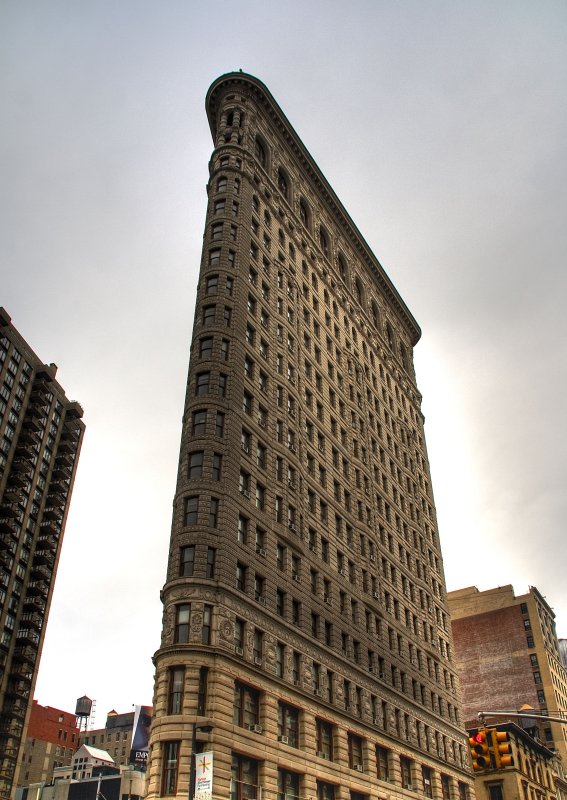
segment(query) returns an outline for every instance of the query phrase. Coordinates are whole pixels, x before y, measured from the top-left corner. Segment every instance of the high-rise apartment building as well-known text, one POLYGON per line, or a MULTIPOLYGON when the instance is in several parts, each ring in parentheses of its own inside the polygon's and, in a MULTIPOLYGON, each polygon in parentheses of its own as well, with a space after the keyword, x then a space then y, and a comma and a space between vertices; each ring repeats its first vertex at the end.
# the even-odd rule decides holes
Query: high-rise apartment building
POLYGON ((214 752, 213 797, 352 799, 392 795, 466 799, 472 780, 460 714, 442 564, 412 352, 421 330, 383 269, 267 88, 248 74, 230 73, 213 82, 205 101, 213 139, 205 235, 197 297, 167 578, 163 591, 164 615, 162 643, 155 657, 156 676, 148 787, 150 796, 187 796, 192 746, 214 752))
POLYGON ((0 798, 9 798, 13 787, 19 757, 23 747, 63 535, 84 427, 80 405, 67 399, 62 388, 55 379, 55 364, 44 365, 12 325, 9 315, 0 308, 0 798))
MULTIPOLYGON (((538 715, 567 718, 567 672, 561 661, 555 625, 555 614, 541 593, 534 587, 530 587, 527 594, 516 596, 511 584, 485 591, 472 587, 450 592, 448 598, 451 615, 456 664, 459 672, 463 703, 463 720, 470 726, 477 724, 477 714, 481 712, 500 711, 517 711, 525 705, 531 706, 538 715)), ((537 728, 547 748, 559 754, 562 758, 563 768, 567 767, 567 726, 558 722, 527 718, 520 720, 524 726, 537 728)), ((487 712, 486 721, 502 721, 503 717, 491 717, 487 712)), ((509 720, 516 723, 519 719, 512 715, 509 720)))

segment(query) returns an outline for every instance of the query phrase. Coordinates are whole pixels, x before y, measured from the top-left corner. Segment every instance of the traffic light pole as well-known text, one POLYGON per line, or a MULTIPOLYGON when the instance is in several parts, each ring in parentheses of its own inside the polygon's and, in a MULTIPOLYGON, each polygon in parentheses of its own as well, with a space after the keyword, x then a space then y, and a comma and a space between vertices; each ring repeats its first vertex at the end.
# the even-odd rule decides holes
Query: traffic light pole
POLYGON ((486 725, 485 716, 513 716, 521 718, 532 718, 567 724, 567 718, 559 717, 555 717, 533 713, 531 708, 521 709, 518 711, 513 710, 507 711, 484 711, 478 712, 478 719, 480 724, 486 725))

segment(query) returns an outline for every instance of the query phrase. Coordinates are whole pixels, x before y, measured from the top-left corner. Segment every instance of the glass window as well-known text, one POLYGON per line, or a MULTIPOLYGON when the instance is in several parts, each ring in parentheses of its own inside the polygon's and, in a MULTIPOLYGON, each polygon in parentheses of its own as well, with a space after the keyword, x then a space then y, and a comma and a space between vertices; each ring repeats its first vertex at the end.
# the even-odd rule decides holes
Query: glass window
POLYGON ((298 800, 299 796, 299 780, 300 776, 296 773, 291 772, 283 769, 278 769, 278 800, 298 800))
POLYGON ((181 547, 180 570, 180 577, 192 577, 194 573, 195 546, 193 545, 181 547))
POLYGON ((182 713, 185 672, 185 668, 180 666, 170 667, 169 674, 168 707, 168 714, 178 714, 182 713))
POLYGON ((335 800, 335 785, 327 783, 317 780, 317 800, 335 800))
POLYGON ((230 800, 257 800, 260 796, 260 789, 258 785, 258 762, 244 756, 233 753, 232 758, 231 777, 230 796, 230 800))
POLYGON ((209 521, 209 527, 216 528, 218 523, 218 518, 219 506, 220 502, 218 498, 212 496, 210 500, 209 521))
POLYGON ((377 777, 379 780, 388 781, 390 780, 389 763, 389 752, 386 748, 376 745, 376 752, 377 777))
POLYGON ((296 708, 280 701, 278 704, 278 740, 293 747, 298 747, 299 743, 299 710, 296 708))
POLYGON ((196 380, 196 396, 202 396, 208 394, 209 390, 210 378, 210 373, 208 372, 197 373, 196 380))
POLYGON ((204 453, 204 451, 196 451, 189 454, 188 467, 188 479, 198 479, 202 477, 204 453))
POLYGON ((241 727, 251 727, 259 724, 259 700, 260 696, 257 690, 245 684, 236 681, 234 685, 233 712, 233 723, 241 727))
POLYGON ((205 434, 206 422, 206 416, 207 414, 206 410, 199 410, 192 413, 192 436, 201 436, 205 434))
POLYGON ((316 740, 317 756, 333 761, 333 731, 332 724, 326 720, 318 719, 316 721, 316 740))
POLYGON ((199 348, 199 352, 200 358, 205 359, 209 359, 212 357, 213 337, 204 337, 200 339, 199 348))
POLYGON ((190 614, 191 608, 190 604, 180 604, 176 606, 176 616, 174 636, 174 641, 177 643, 187 643, 189 640, 189 636, 190 614))
POLYGON ((198 512, 199 496, 192 496, 185 499, 185 509, 184 513, 185 521, 185 525, 193 525, 197 524, 198 518, 198 512))
POLYGON ((207 550, 206 573, 205 577, 209 579, 213 579, 215 575, 216 548, 208 547, 207 550))
POLYGON ((180 745, 179 741, 162 742, 163 761, 162 762, 162 780, 161 793, 164 795, 175 795, 177 790, 177 773, 179 754, 179 749, 180 745))

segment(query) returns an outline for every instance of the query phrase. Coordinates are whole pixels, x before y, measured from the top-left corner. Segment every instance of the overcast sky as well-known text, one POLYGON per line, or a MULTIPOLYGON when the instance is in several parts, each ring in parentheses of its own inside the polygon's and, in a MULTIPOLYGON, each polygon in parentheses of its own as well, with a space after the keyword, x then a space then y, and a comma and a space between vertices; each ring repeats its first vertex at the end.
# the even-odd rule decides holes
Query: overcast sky
POLYGON ((81 401, 87 428, 61 558, 36 695, 40 703, 72 711, 77 697, 86 694, 97 701, 97 727, 112 707, 121 712, 153 700, 152 655, 160 644, 161 590, 165 577, 186 375, 206 203, 207 164, 213 146, 203 105, 208 86, 220 74, 241 68, 263 80, 285 112, 420 323, 424 334, 415 352, 448 587, 513 585, 517 595, 536 585, 556 611, 558 636, 567 636, 567 593, 565 577, 567 337, 565 333, 566 272, 567 6, 563 0, 401 0, 196 2, 177 0, 4 0, 0 4, 0 187, 0 303, 42 360, 59 365, 58 377, 70 398, 81 401))

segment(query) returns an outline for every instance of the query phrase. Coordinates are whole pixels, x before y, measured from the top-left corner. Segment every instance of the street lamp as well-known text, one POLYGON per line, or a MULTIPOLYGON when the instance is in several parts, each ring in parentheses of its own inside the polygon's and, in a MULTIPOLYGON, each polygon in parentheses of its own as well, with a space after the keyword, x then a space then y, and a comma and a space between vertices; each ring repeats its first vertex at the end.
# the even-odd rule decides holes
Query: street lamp
POLYGON ((194 800, 196 779, 196 757, 197 735, 197 731, 200 731, 204 733, 209 733, 213 730, 214 726, 206 724, 197 724, 195 721, 192 726, 192 734, 190 758, 190 768, 189 785, 188 800, 194 800))

